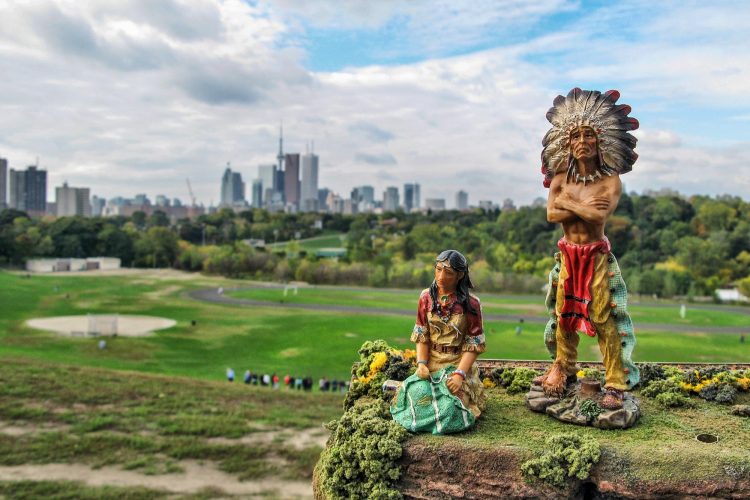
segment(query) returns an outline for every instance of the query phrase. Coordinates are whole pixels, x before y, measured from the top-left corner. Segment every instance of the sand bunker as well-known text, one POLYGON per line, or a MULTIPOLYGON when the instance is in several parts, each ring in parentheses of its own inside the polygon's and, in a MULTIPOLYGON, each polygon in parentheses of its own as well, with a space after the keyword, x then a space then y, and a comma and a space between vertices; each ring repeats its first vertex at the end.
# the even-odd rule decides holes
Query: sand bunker
POLYGON ((65 316, 46 318, 38 318, 29 320, 25 323, 32 328, 55 332, 71 336, 114 336, 139 337, 151 335, 154 331, 169 328, 175 325, 176 321, 171 319, 151 316, 127 315, 82 315, 80 316, 65 316))

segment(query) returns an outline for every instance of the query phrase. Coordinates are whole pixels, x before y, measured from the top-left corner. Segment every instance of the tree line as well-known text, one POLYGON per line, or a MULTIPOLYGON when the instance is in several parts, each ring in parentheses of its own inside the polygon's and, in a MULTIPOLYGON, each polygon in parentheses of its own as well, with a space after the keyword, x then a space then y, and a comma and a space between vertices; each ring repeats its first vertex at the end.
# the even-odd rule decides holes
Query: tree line
MULTIPOLYGON (((443 249, 454 248, 465 254, 470 262, 472 278, 480 290, 536 293, 545 282, 562 229, 547 222, 545 206, 527 206, 514 210, 441 211, 424 214, 399 212, 345 216, 337 214, 284 214, 255 209, 237 213, 227 209, 192 220, 183 218, 172 225, 165 213, 158 211, 149 216, 139 211, 131 217, 70 217, 33 219, 15 209, 0 212, 0 263, 18 267, 31 257, 72 257, 110 256, 120 258, 124 267, 165 267, 221 274, 230 277, 288 281, 293 279, 322 284, 352 284, 378 286, 419 287, 429 284, 434 256, 443 249), (334 260, 318 257, 302 250, 296 239, 318 236, 326 232, 346 233, 347 256, 334 260), (289 242, 285 245, 256 249, 242 240, 261 239, 267 243, 289 242)), ((736 284, 750 296, 750 204, 738 197, 726 197, 624 194, 605 228, 631 291, 662 296, 711 294, 716 288, 736 284)))

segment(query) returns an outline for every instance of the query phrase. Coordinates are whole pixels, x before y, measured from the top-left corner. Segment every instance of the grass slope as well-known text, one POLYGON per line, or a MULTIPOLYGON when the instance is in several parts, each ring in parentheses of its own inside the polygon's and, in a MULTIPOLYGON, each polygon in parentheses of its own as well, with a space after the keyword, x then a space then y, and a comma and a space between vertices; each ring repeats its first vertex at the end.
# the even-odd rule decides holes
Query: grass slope
MULTIPOLYGON (((252 444, 238 440, 255 433, 289 429, 317 428, 323 436, 322 424, 338 416, 343 398, 339 395, 309 394, 223 383, 22 361, 0 357, 0 422, 30 431, 21 433, 0 433, 0 465, 9 466, 25 464, 66 463, 86 464, 94 468, 113 465, 147 474, 167 474, 182 471, 179 460, 194 459, 215 462, 220 469, 241 479, 250 479, 270 476, 298 480, 309 479, 322 447, 315 445, 297 449, 287 439, 293 439, 294 432, 278 433, 272 442, 262 441, 252 444)), ((75 490, 70 497, 93 497, 110 492, 67 484, 62 491, 75 490)), ((125 498, 149 498, 162 495, 157 492, 139 489, 127 489, 125 498)), ((18 485, 30 498, 47 488, 43 482, 18 485)), ((0 493, 9 491, 8 484, 0 483, 0 493)))

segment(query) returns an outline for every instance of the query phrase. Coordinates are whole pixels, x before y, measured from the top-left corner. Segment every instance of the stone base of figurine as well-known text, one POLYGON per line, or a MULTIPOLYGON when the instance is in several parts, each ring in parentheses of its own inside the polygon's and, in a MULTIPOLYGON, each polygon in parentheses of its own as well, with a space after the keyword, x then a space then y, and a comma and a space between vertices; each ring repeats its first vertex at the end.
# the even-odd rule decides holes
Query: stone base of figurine
POLYGON ((571 382, 566 388, 562 397, 552 397, 544 393, 541 384, 533 384, 525 399, 526 405, 530 410, 541 413, 545 413, 558 420, 578 425, 589 426, 604 429, 626 429, 632 427, 640 417, 640 408, 637 400, 628 393, 624 394, 622 408, 611 410, 600 407, 601 401, 605 394, 601 388, 599 382, 584 380, 580 382, 571 382), (593 401, 595 405, 586 401, 593 401))

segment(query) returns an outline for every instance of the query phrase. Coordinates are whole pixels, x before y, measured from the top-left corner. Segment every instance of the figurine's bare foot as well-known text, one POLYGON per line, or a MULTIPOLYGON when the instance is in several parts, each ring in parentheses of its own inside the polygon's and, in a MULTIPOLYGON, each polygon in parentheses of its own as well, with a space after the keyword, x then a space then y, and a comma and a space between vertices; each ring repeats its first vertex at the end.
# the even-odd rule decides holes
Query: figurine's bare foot
POLYGON ((552 396, 562 397, 566 387, 567 381, 567 376, 561 366, 554 362, 553 364, 543 378, 542 387, 545 394, 552 396))
POLYGON ((603 408, 610 410, 614 410, 619 409, 623 407, 623 403, 624 391, 611 388, 606 389, 606 393, 602 399, 600 405, 603 408))

